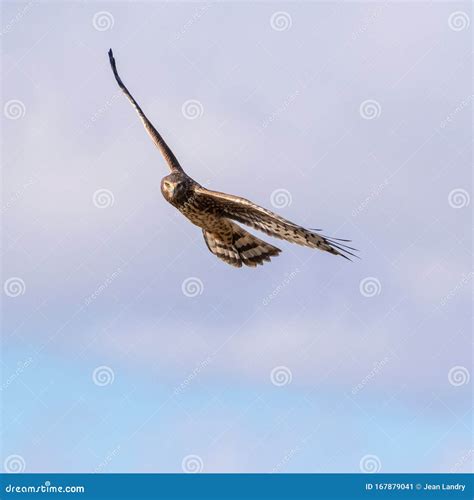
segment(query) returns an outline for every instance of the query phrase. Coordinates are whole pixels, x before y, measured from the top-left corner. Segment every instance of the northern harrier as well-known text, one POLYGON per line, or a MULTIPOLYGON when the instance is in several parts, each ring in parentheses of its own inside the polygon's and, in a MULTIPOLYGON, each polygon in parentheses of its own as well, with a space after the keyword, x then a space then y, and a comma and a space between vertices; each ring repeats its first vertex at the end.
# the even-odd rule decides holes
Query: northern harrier
POLYGON ((118 74, 112 50, 108 50, 110 62, 117 83, 136 110, 143 123, 146 130, 168 164, 171 173, 161 180, 161 191, 165 199, 194 224, 202 229, 204 239, 210 251, 219 258, 232 266, 239 267, 243 264, 252 267, 261 264, 280 253, 280 249, 259 239, 242 228, 236 222, 244 224, 274 237, 312 248, 316 248, 349 259, 348 255, 356 256, 349 251, 355 249, 344 244, 350 240, 331 239, 293 223, 270 211, 255 204, 244 198, 207 189, 196 182, 186 174, 175 156, 162 137, 154 127, 126 87, 118 74))

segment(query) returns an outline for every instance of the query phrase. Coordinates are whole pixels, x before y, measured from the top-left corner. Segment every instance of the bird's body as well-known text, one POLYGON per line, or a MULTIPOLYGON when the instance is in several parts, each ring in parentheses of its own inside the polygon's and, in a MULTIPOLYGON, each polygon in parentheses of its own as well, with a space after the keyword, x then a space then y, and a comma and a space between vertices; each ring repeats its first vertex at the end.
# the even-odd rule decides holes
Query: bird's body
POLYGON ((175 172, 163 178, 161 182, 161 190, 165 199, 176 208, 191 222, 202 229, 205 242, 211 252, 226 262, 237 267, 241 267, 243 263, 249 266, 254 266, 265 261, 269 261, 271 256, 279 255, 279 249, 255 237, 227 218, 222 208, 213 197, 208 197, 203 193, 213 193, 204 188, 184 173, 180 172, 175 172))
POLYGON ((346 254, 353 255, 349 250, 355 250, 340 242, 348 241, 328 238, 293 223, 262 207, 244 198, 209 190, 199 184, 186 174, 176 158, 161 136, 150 122, 119 77, 111 49, 109 55, 110 61, 116 80, 120 87, 137 111, 148 133, 163 155, 172 172, 161 180, 161 192, 165 199, 176 208, 191 222, 202 229, 205 242, 212 253, 230 265, 241 268, 242 264, 253 267, 266 261, 279 254, 281 250, 249 233, 235 222, 240 222, 269 235, 301 245, 319 249, 348 258, 346 254))

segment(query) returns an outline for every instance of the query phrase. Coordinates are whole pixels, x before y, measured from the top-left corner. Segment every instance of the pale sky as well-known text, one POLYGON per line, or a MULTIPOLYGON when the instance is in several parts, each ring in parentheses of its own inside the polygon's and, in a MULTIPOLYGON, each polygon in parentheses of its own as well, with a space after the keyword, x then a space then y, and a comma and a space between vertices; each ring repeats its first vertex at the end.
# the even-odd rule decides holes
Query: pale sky
POLYGON ((255 2, 216 4, 173 2, 9 3, 2 3, 3 266, 2 431, 1 463, 10 471, 12 460, 26 471, 178 472, 195 468, 208 472, 251 472, 468 471, 472 468, 471 229, 472 168, 471 7, 470 2, 412 3, 255 2), (233 269, 208 252, 200 232, 163 200, 158 186, 167 169, 125 97, 118 91, 106 55, 112 46, 122 78, 190 175, 209 188, 244 196, 294 221, 336 237, 351 238, 363 257, 355 263, 259 235, 284 251, 270 263, 256 269, 233 269))

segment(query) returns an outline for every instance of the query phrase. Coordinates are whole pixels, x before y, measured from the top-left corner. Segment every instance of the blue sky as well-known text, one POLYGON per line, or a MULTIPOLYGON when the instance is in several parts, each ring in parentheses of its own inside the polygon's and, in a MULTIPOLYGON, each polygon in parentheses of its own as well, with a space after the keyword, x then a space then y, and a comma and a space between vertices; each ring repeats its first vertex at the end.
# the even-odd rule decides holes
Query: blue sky
POLYGON ((472 173, 471 3, 210 3, 10 3, 2 4, 3 135, 2 270, 2 465, 8 471, 256 472, 467 471, 472 467, 471 219, 472 173), (363 259, 353 263, 305 248, 274 241, 284 252, 259 269, 233 269, 209 254, 200 232, 164 201, 158 188, 166 166, 114 81, 106 56, 112 46, 124 81, 191 176, 209 188, 241 195, 308 227, 322 227, 328 235, 352 239, 363 259))

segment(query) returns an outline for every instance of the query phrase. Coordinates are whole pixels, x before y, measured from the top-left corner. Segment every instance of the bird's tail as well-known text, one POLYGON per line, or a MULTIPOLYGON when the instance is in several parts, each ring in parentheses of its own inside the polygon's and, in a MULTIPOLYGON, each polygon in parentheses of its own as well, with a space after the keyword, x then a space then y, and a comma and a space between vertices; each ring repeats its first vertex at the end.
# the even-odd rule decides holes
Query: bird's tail
POLYGON ((232 223, 233 235, 233 239, 232 243, 226 243, 221 240, 213 233, 203 230, 204 239, 210 251, 219 258, 227 263, 236 267, 241 267, 243 264, 250 267, 254 267, 269 261, 271 257, 276 256, 282 251, 280 249, 260 239, 243 229, 235 223, 232 223))

